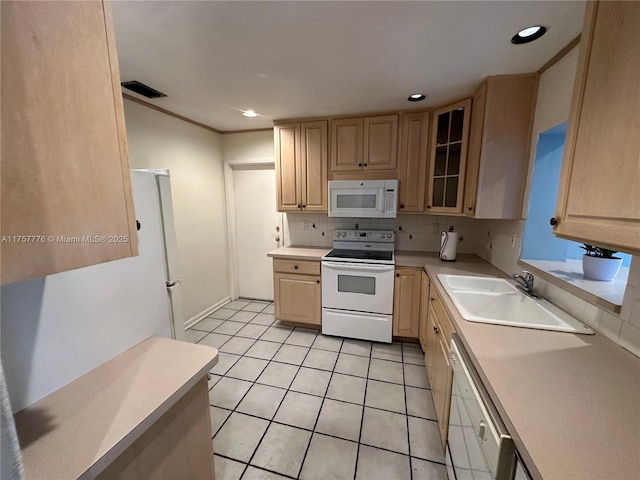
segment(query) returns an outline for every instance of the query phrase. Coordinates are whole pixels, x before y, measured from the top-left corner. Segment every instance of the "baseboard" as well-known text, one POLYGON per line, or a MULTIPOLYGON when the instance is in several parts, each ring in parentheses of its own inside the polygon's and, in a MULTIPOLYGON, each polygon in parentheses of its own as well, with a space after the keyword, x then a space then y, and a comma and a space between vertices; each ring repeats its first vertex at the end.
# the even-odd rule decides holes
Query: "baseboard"
POLYGON ((190 328, 215 311, 225 305, 231 301, 231 297, 225 297, 224 299, 191 318, 185 322, 185 330, 190 328))

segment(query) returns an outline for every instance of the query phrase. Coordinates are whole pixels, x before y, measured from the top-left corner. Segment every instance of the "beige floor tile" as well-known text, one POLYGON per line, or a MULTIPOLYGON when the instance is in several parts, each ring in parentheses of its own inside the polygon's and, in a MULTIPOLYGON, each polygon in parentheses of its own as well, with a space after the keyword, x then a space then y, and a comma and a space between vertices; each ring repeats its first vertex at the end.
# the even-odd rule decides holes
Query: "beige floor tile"
POLYGON ((293 382, 289 388, 294 391, 316 395, 324 396, 331 377, 331 372, 301 367, 298 372, 293 382))
POLYGON ((201 344, 214 347, 215 348, 220 349, 228 340, 232 338, 230 335, 226 335, 215 333, 209 333, 197 343, 201 344))
POLYGON ((219 352, 218 357, 218 361, 216 365, 210 370, 211 373, 219 375, 224 375, 241 357, 240 355, 236 355, 224 352, 219 352))
POLYGON ((343 343, 343 339, 339 337, 335 337, 319 334, 318 334, 311 348, 318 349, 327 350, 335 352, 339 352, 343 343))
POLYGON ((298 366, 271 361, 257 380, 258 383, 287 389, 291 384, 299 368, 298 366))
POLYGON ((408 415, 419 417, 432 420, 436 420, 435 408, 433 403, 431 391, 429 390, 407 386, 406 385, 405 390, 407 406, 407 411, 408 415))
POLYGON ((209 315, 210 318, 226 320, 236 313, 236 310, 234 310, 226 308, 220 308, 209 315))
POLYGON ((209 332, 212 331, 223 323, 224 320, 205 317, 196 324, 189 328, 209 332))
POLYGON ((274 421, 289 425, 312 430, 316 422, 322 403, 322 398, 320 397, 289 391, 286 395, 274 419, 274 421))
POLYGON ((238 337, 234 337, 229 340, 221 347, 220 347, 219 351, 239 355, 243 355, 256 341, 253 339, 238 337))
POLYGON ((232 412, 229 410, 224 409, 212 406, 210 406, 210 413, 211 427, 212 435, 215 435, 219 429, 232 412))
POLYGON ((320 434, 314 432, 311 442, 303 467, 300 478, 304 480, 315 480, 340 479, 349 480, 353 478, 355 471, 357 452, 357 443, 330 437, 320 434))
POLYGON ((249 323, 244 326, 243 328, 238 331, 236 335, 242 337, 257 339, 267 330, 268 326, 249 323))
POLYGON ((280 343, 258 340, 245 354, 245 356, 270 360, 274 357, 281 345, 280 343))
POLYGON ((254 467, 250 465, 247 469, 243 477, 243 480, 287 480, 287 477, 282 476, 271 472, 254 467))
POLYGON ((260 338, 261 340, 265 340, 270 341, 283 343, 293 330, 290 328, 278 327, 270 326, 260 338))
POLYGON ((415 479, 424 479, 443 480, 447 480, 447 475, 446 466, 415 458, 411 459, 414 480, 415 479))
POLYGON ((404 364, 404 377, 405 385, 421 388, 430 388, 428 379, 426 369, 425 367, 416 365, 404 364))
POLYGON ((242 310, 235 313, 229 320, 232 321, 236 322, 247 323, 254 319, 257 314, 257 313, 249 311, 242 310))
POLYGON ((371 342, 352 339, 345 339, 341 349, 341 353, 345 353, 349 354, 362 356, 369 357, 371 353, 371 342))
POLYGON ((444 463, 444 454, 441 441, 440 433, 437 422, 419 418, 409 417, 409 436, 411 451, 411 456, 434 461, 444 463))
POLYGON ((236 411, 256 416, 267 419, 272 419, 286 393, 286 390, 264 385, 254 384, 237 407, 236 411))
POLYGON ((250 323, 255 324, 270 326, 275 320, 275 318, 273 314, 263 313, 259 313, 257 316, 252 319, 250 323))
POLYGON ((326 396, 332 399, 345 401, 362 405, 364 401, 366 383, 366 379, 362 378, 334 373, 331 380, 326 396))
POLYGON ((286 344, 296 345, 306 347, 310 347, 314 342, 318 332, 313 330, 299 329, 297 327, 285 341, 286 344))
POLYGON ((215 333, 227 335, 234 335, 241 329, 246 325, 240 322, 230 320, 226 320, 215 329, 215 333))
POLYGON ((390 361, 373 358, 372 357, 369 368, 369 377, 370 379, 386 381, 402 385, 403 383, 403 364, 399 362, 390 361))
POLYGON ((370 359, 367 357, 340 353, 334 371, 340 373, 358 376, 366 378, 368 373, 370 359))
POLYGON ((210 405, 216 406, 232 410, 238 405, 242 398, 252 385, 250 382, 224 377, 209 391, 209 401, 210 405))
POLYGON ((361 406, 333 400, 329 399, 325 399, 322 405, 322 407, 315 431, 353 441, 359 441, 360 430, 363 406, 361 406))
POLYGON ((192 343, 196 343, 207 335, 207 332, 196 330, 195 330, 190 329, 185 331, 185 341, 192 343))
POLYGON ((293 364, 297 365, 301 365, 309 350, 309 348, 300 346, 290 345, 284 345, 281 346, 281 347, 274 357, 273 360, 280 362, 293 364))
POLYGON ((399 453, 405 454, 409 454, 406 416, 401 414, 383 411, 366 407, 365 406, 361 438, 361 443, 371 446, 383 448, 399 453))
POLYGON ((406 413, 404 386, 383 382, 376 381, 370 379, 367 384, 365 404, 368 407, 378 408, 404 414, 406 413))
MULTIPOLYGON (((357 480, 390 479, 407 480, 411 478, 410 473, 410 462, 408 456, 390 452, 376 448, 361 445, 359 450, 356 479, 357 480)), ((436 477, 423 476, 413 476, 417 480, 436 480, 436 477)))
POLYGON ((224 308, 238 310, 240 310, 245 307, 250 303, 249 301, 239 300, 235 300, 225 305, 224 308))
POLYGON ((243 380, 254 382, 260 375, 269 362, 267 360, 243 357, 226 373, 226 376, 243 380))
POLYGON ((251 461, 251 464, 271 470, 288 476, 297 477, 303 462, 305 453, 311 437, 311 432, 288 426, 272 423, 259 446, 254 457, 251 461))
POLYGON ((323 370, 332 371, 336 363, 338 353, 329 351, 312 348, 307 355, 302 365, 305 367, 314 368, 323 370))
POLYGON ((214 455, 215 475, 216 480, 239 480, 244 470, 246 465, 242 463, 214 455))
POLYGON ((234 411, 213 439, 213 446, 214 452, 245 463, 249 461, 269 424, 267 420, 260 419, 235 412, 234 411))

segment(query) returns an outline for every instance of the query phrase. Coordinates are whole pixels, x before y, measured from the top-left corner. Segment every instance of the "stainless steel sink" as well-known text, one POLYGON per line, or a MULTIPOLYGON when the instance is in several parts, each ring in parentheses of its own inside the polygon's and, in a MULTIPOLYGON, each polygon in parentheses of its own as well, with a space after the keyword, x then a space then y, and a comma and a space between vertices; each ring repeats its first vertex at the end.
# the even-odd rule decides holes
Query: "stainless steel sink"
POLYGON ((533 299, 523 294, 511 283, 504 279, 489 277, 448 275, 441 274, 437 275, 462 316, 466 320, 475 322, 538 329, 570 332, 584 334, 594 334, 593 330, 576 319, 544 299, 533 299))

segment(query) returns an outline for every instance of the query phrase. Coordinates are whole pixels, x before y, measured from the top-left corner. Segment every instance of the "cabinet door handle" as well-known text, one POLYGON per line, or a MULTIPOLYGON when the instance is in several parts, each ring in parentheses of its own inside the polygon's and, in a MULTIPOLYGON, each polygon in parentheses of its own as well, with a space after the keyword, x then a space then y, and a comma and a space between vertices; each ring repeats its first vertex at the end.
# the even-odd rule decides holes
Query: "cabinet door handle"
POLYGON ((359 163, 358 166, 361 167, 362 167, 362 163, 359 163))
POLYGON ((403 209, 404 208, 404 204, 400 204, 400 208, 403 209))
POLYGON ((297 205, 298 208, 302 208, 302 205, 300 204, 297 205))
POLYGON ((431 207, 431 205, 427 205, 427 207, 425 208, 430 209, 431 207))
POLYGON ((468 211, 472 211, 472 207, 470 206, 467 207, 468 211))
POLYGON ((302 204, 302 207, 303 209, 306 208, 306 205, 302 204))
POLYGON ((432 301, 435 301, 435 298, 434 297, 430 297, 431 302, 432 301))
POLYGON ((367 167, 367 163, 364 163, 364 167, 367 167))
POLYGON ((298 265, 294 265, 294 269, 298 269, 298 265))
POLYGON ((552 217, 549 222, 551 226, 554 226, 558 225, 559 222, 558 221, 555 217, 552 217))
POLYGON ((316 280, 316 283, 319 284, 320 282, 320 280, 316 280))
POLYGON ((396 273, 396 277, 400 277, 400 274, 398 273, 396 273))

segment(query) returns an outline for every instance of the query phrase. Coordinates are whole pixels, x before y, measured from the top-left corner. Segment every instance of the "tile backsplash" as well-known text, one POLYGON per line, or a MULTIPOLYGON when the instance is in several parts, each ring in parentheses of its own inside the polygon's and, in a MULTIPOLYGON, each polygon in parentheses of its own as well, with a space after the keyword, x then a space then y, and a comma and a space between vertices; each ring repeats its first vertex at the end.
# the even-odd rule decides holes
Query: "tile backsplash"
MULTIPOLYGON (((440 244, 440 232, 447 230, 452 224, 461 239, 458 248, 458 253, 475 253, 509 275, 518 272, 522 267, 517 264, 524 221, 498 220, 478 220, 470 218, 433 215, 401 215, 394 219, 329 218, 326 214, 290 213, 284 215, 284 245, 295 245, 331 247, 336 229, 374 229, 380 230, 391 229, 396 230, 396 250, 438 252, 440 244)), ((617 315, 601 309, 540 278, 536 278, 536 288, 542 296, 640 358, 640 257, 633 256, 621 311, 617 315)))
POLYGON ((440 233, 453 225, 455 231, 459 233, 460 240, 458 247, 458 253, 474 253, 476 248, 475 243, 471 240, 477 237, 478 222, 470 218, 427 215, 401 215, 394 219, 375 219, 341 218, 329 217, 325 214, 293 213, 284 214, 284 235, 285 245, 332 246, 335 231, 339 229, 384 230, 396 230, 396 249, 412 251, 427 251, 438 252, 440 245, 440 233))

